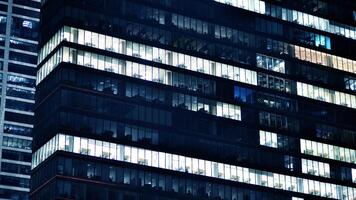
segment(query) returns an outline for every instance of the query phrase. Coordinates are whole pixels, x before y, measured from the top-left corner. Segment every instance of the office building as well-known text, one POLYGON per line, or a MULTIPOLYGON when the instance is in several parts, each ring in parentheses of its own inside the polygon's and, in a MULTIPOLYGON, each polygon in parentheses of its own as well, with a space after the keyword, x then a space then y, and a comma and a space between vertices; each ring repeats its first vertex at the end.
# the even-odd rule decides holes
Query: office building
POLYGON ((37 77, 31 187, 30 199, 99 199, 122 200, 155 199, 166 200, 181 199, 264 200, 356 199, 356 83, 356 40, 355 1, 312 0, 308 1, 239 0, 63 0, 48 0, 42 2, 37 77))
POLYGON ((0 86, 1 95, 0 100, 0 199, 28 199, 31 166, 31 153, 32 133, 34 117, 34 106, 36 78, 36 73, 39 19, 40 15, 39 9, 40 5, 40 0, 0 0, 0 86))

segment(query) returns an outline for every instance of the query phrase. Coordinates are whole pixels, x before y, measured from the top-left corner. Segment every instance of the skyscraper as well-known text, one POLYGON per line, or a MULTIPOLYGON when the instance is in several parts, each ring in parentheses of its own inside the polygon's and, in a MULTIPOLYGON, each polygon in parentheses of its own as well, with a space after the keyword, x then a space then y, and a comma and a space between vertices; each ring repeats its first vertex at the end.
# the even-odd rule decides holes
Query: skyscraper
POLYGON ((34 113, 34 99, 36 76, 37 53, 39 20, 39 10, 40 4, 39 0, 0 0, 0 77, 1 83, 0 90, 1 94, 0 107, 0 199, 28 199, 31 165, 31 153, 32 133, 34 113))
POLYGON ((38 62, 34 137, 33 146, 31 199, 115 199, 119 200, 154 199, 209 199, 242 200, 279 199, 284 200, 335 199, 356 200, 356 94, 356 56, 355 1, 307 0, 299 1, 243 0, 61 0, 42 1, 40 52, 38 62))

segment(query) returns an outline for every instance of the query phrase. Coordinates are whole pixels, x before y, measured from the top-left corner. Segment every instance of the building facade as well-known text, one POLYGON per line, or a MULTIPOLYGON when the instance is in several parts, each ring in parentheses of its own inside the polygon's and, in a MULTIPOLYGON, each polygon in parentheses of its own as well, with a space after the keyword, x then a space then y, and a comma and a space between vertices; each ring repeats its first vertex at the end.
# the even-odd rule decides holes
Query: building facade
POLYGON ((0 90, 1 94, 0 107, 0 199, 28 199, 28 193, 30 190, 31 154, 32 133, 34 117, 34 108, 37 56, 38 34, 40 11, 40 0, 0 0, 0 77, 1 81, 0 90))
POLYGON ((61 0, 42 1, 37 78, 31 185, 30 199, 123 200, 151 199, 170 200, 176 199, 271 200, 332 199, 355 200, 356 196, 356 38, 355 1, 311 0, 306 1, 238 0, 61 0))

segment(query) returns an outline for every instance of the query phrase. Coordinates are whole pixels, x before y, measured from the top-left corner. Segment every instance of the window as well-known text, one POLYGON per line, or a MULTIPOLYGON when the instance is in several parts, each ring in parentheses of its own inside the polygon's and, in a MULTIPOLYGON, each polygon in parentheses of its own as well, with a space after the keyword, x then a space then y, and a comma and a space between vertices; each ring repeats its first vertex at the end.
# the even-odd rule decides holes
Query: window
POLYGON ((239 106, 234 105, 225 103, 217 102, 217 116, 221 117, 230 118, 236 120, 241 120, 241 111, 239 106))
POLYGON ((344 78, 345 86, 345 88, 352 91, 356 91, 356 78, 355 78, 348 76, 344 78))
MULTIPOLYGON (((38 29, 39 23, 40 22, 31 20, 19 18, 18 17, 14 17, 12 18, 11 29, 11 34, 14 36, 20 37, 21 38, 33 40, 37 40, 38 36, 38 29)), ((0 22, 1 24, 1 20, 0 22)))
MULTIPOLYGON (((108 38, 107 41, 105 35, 98 37, 103 39, 103 42, 104 46, 99 48, 105 49, 106 41, 111 45, 112 41, 121 41, 122 48, 122 52, 127 55, 133 56, 133 46, 136 52, 134 56, 140 57, 144 59, 152 59, 152 61, 168 64, 172 64, 175 67, 183 67, 187 70, 195 71, 249 84, 257 85, 257 81, 260 86, 290 93, 292 88, 290 80, 285 79, 260 73, 258 74, 254 71, 220 63, 187 55, 180 54, 163 49, 148 46, 123 40, 116 38, 116 40, 108 38), (152 50, 152 56, 147 56, 152 50)), ((81 51, 77 51, 72 48, 69 55, 67 50, 57 52, 49 61, 43 64, 38 71, 38 83, 47 76, 60 61, 58 58, 63 58, 65 62, 69 58, 70 62, 84 65, 102 70, 121 73, 125 75, 166 84, 170 84, 172 79, 170 71, 136 64, 127 61, 126 65, 124 64, 118 66, 119 60, 115 58, 105 57, 100 57, 98 65, 98 55, 93 53, 87 53, 85 54, 81 51)), ((296 46, 294 46, 296 55, 299 59, 306 60, 311 62, 325 64, 335 68, 348 71, 353 72, 356 66, 356 62, 351 60, 296 46), (330 59, 333 62, 326 62, 330 59)), ((325 97, 319 95, 315 98, 321 99, 326 98, 325 102, 356 108, 356 96, 343 93, 335 93, 336 100, 333 99, 332 92, 325 89, 319 94, 325 94, 325 97)), ((285 63, 281 60, 268 57, 262 60, 262 56, 256 58, 260 67, 266 67, 271 70, 283 71, 285 63)), ((320 37, 320 44, 327 43, 327 38, 320 37)), ((280 46, 278 41, 271 41, 272 46, 280 46)), ((40 54, 41 59, 49 52, 44 52, 40 54)), ((56 44, 52 41, 53 37, 48 44, 56 44)), ((76 31, 71 31, 70 34, 75 34, 76 31)), ((114 49, 112 50, 109 47, 108 51, 115 51, 114 49)), ((79 30, 72 27, 71 30, 79 30)))
POLYGON ((296 104, 295 100, 294 100, 277 95, 272 95, 267 93, 257 92, 255 95, 256 100, 257 104, 258 104, 262 105, 266 107, 273 108, 280 110, 296 111, 296 104))
POLYGON ((0 33, 5 34, 6 30, 6 25, 7 17, 3 15, 0 15, 0 33))
POLYGON ((294 171, 295 167, 296 158, 292 156, 286 155, 284 157, 284 166, 285 168, 291 170, 289 171, 294 171))
MULTIPOLYGON (((348 27, 348 26, 329 21, 329 20, 318 17, 294 10, 286 9, 281 8, 280 6, 276 6, 269 3, 266 3, 262 1, 250 0, 237 0, 238 2, 231 3, 231 1, 214 0, 215 1, 244 9, 251 11, 271 16, 277 18, 292 22, 297 23, 301 25, 311 27, 320 30, 326 31, 331 33, 338 34, 350 38, 355 39, 354 35, 350 34, 350 30, 352 32, 353 27, 348 27), (259 5, 259 10, 258 7, 258 3, 259 5)), ((322 8, 322 3, 318 5, 322 8)), ((355 16, 355 11, 353 11, 353 16, 355 16)))
POLYGON ((7 83, 9 84, 21 86, 30 87, 32 88, 35 87, 35 80, 33 79, 28 78, 20 76, 13 75, 9 75, 7 76, 8 78, 7 83))
POLYGON ((31 150, 31 146, 32 142, 29 140, 21 139, 13 137, 9 137, 5 136, 3 138, 3 146, 7 147, 23 149, 24 150, 31 150))
POLYGON ((297 93, 298 95, 317 100, 335 104, 352 108, 356 108, 356 96, 354 95, 349 94, 341 92, 331 90, 311 85, 299 82, 297 82, 297 93))
POLYGON ((241 120, 241 112, 240 107, 235 105, 219 102, 198 97, 183 94, 173 93, 172 104, 173 107, 177 107, 183 109, 189 110, 197 112, 209 114, 221 117, 228 118, 236 120, 241 120))
POLYGON ((28 90, 15 87, 7 87, 7 93, 5 93, 9 96, 21 98, 34 100, 35 93, 34 90, 28 90))
POLYGON ((5 106, 6 108, 18 110, 28 112, 33 112, 34 104, 35 103, 29 103, 21 101, 14 100, 10 99, 6 99, 5 106))
POLYGON ((251 103, 253 102, 253 93, 251 89, 245 88, 239 86, 235 86, 234 89, 234 99, 240 102, 251 103))
POLYGON ((315 46, 320 47, 322 47, 330 50, 331 48, 330 38, 326 36, 315 34, 315 46))
POLYGON ((37 63, 37 57, 34 55, 27 54, 13 51, 10 51, 9 58, 9 59, 13 61, 22 62, 34 65, 37 63))
POLYGON ((18 49, 27 51, 34 52, 36 53, 37 51, 37 46, 35 44, 27 42, 22 41, 15 39, 10 39, 10 48, 18 49))
POLYGON ((303 198, 293 197, 292 196, 292 200, 305 200, 303 198))
POLYGON ((4 124, 4 129, 3 127, 4 133, 5 133, 17 135, 32 136, 32 128, 25 127, 16 125, 8 124, 4 124))
POLYGON ((354 163, 356 164, 356 151, 353 149, 345 148, 327 144, 317 142, 303 139, 300 139, 300 141, 301 153, 330 159, 341 161, 343 162, 354 163))
POLYGON ((293 118, 282 115, 280 115, 263 111, 262 110, 259 114, 259 123, 264 126, 276 128, 282 130, 297 130, 298 124, 298 120, 293 119, 293 118))
POLYGON ((260 54, 258 54, 256 55, 256 59, 257 67, 258 67, 273 71, 283 73, 285 73, 285 62, 284 60, 271 57, 260 54))
MULTIPOLYGON (((256 72, 228 65, 223 65, 223 73, 221 73, 221 63, 216 63, 212 61, 166 50, 137 43, 126 41, 116 38, 109 37, 104 35, 99 35, 99 48, 109 51, 116 51, 115 48, 120 44, 112 44, 114 40, 122 45, 123 53, 130 56, 140 57, 140 58, 156 62, 168 64, 173 66, 216 76, 220 76, 220 77, 256 85, 256 72), (219 70, 214 66, 220 66, 219 70)), ((59 44, 52 42, 53 37, 42 49, 40 55, 39 62, 52 51, 54 47, 49 48, 50 52, 46 50, 47 45, 51 46, 55 46, 59 44)), ((93 46, 91 43, 85 44, 84 39, 84 35, 87 31, 79 29, 79 39, 84 41, 79 41, 78 43, 89 46, 93 46)), ((40 68, 38 81, 41 81, 51 70, 40 68), (43 69, 46 71, 44 75, 43 69)), ((78 64, 83 64, 83 60, 84 56, 82 51, 78 51, 78 56, 77 60, 72 60, 78 64)), ((52 68, 60 62, 58 61, 53 62, 53 58, 49 60, 53 63, 43 65, 45 67, 52 68)), ((162 82, 163 74, 161 74, 155 78, 156 82, 162 82)), ((68 55, 65 49, 64 62, 68 61, 68 55)), ((87 35, 92 35, 94 34, 88 31, 87 35)), ((63 56, 59 53, 58 58, 63 56)), ((91 65, 96 65, 92 61, 91 65)), ((86 65, 89 61, 87 59, 86 65)), ((103 66, 100 64, 99 68, 103 66)), ((54 37, 58 37, 56 34, 54 37)), ((59 39, 63 41, 63 38, 59 39)), ((70 54, 69 57, 73 57, 70 54)), ((78 29, 70 28, 76 30, 78 29)), ((74 34, 74 32, 70 34, 74 34)))
POLYGON ((260 130, 259 133, 260 145, 270 147, 275 148, 279 147, 276 145, 278 144, 277 139, 277 134, 270 132, 260 130))
POLYGON ((302 172, 306 174, 310 174, 312 175, 326 177, 330 178, 330 167, 328 163, 324 163, 316 161, 304 159, 302 159, 302 172))
POLYGON ((291 93, 291 82, 290 80, 274 76, 262 73, 259 73, 257 79, 258 77, 258 85, 263 87, 273 89, 284 92, 291 93))
POLYGON ((158 143, 159 137, 158 130, 154 129, 136 126, 130 125, 125 125, 124 132, 124 136, 126 140, 129 140, 135 142, 140 142, 152 144, 157 145, 158 143))
MULTIPOLYGON (((154 151, 146 149, 111 143, 110 144, 97 140, 93 140, 92 144, 94 144, 93 148, 97 153, 93 156, 141 165, 151 166, 156 166, 163 169, 194 174, 243 183, 278 189, 306 194, 337 199, 342 199, 342 197, 349 199, 355 196, 351 193, 346 193, 342 191, 355 191, 355 188, 323 182, 317 180, 291 176, 287 175, 237 166, 193 158, 180 155, 154 151), (116 156, 110 156, 115 149, 117 150, 116 156), (158 165, 153 160, 158 158, 158 165)), ((33 154, 33 158, 32 167, 34 168, 53 153, 59 149, 66 137, 73 137, 73 136, 58 134, 33 154), (55 142, 59 140, 60 142, 55 142)), ((95 178, 100 178, 102 174, 100 165, 89 164, 87 173, 88 177, 95 178)), ((305 167, 313 166, 314 170, 317 167, 319 171, 327 172, 327 165, 311 162, 309 166, 307 162, 305 167)), ((124 177, 124 183, 130 183, 129 173, 127 178, 124 177)), ((74 149, 68 149, 64 151, 74 152, 74 149)), ((79 138, 80 141, 86 138, 79 138)))

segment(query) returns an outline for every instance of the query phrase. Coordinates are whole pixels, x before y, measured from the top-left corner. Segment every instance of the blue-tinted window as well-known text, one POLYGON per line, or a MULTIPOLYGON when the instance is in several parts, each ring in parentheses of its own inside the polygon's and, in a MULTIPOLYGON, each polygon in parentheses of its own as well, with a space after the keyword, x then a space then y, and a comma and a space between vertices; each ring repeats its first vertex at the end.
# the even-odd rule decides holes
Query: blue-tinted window
POLYGON ((322 35, 315 34, 315 45, 318 47, 323 47, 330 50, 331 49, 331 45, 330 38, 322 35))
POLYGON ((13 0, 14 5, 15 4, 18 4, 31 7, 36 8, 40 8, 40 2, 33 1, 23 0, 13 0))
POLYGON ((2 145, 6 147, 16 148, 28 150, 31 150, 31 145, 33 143, 29 140, 22 139, 9 137, 5 136, 3 138, 3 143, 2 145))
POLYGON ((21 86, 28 87, 35 87, 35 81, 36 83, 35 79, 32 79, 19 76, 12 75, 8 75, 7 83, 10 84, 21 86))
POLYGON ((33 55, 23 54, 25 53, 20 53, 12 51, 10 51, 9 58, 10 60, 22 62, 33 64, 36 64, 37 62, 37 57, 33 55))
POLYGON ((11 186, 24 187, 28 188, 29 186, 29 179, 15 177, 5 176, 0 176, 0 182, 3 184, 11 186))
POLYGON ((6 32, 6 27, 7 17, 4 15, 0 15, 0 34, 5 34, 6 32))
POLYGON ((8 121, 18 122, 20 123, 33 124, 34 118, 32 115, 16 113, 5 111, 5 120, 8 121))
MULTIPOLYGON (((5 46, 5 36, 0 36, 0 46, 5 46)), ((5 34, 4 32, 3 34, 5 34)))
POLYGON ((6 99, 6 103, 5 107, 11 109, 23 111, 30 112, 34 111, 33 110, 34 104, 32 103, 30 103, 19 101, 14 100, 10 99, 6 99))
POLYGON ((33 40, 37 40, 38 36, 38 28, 39 22, 33 21, 33 20, 17 18, 18 17, 13 17, 12 20, 11 35, 22 38, 33 40))
POLYGON ((6 95, 9 96, 21 98, 34 100, 34 98, 35 92, 33 90, 29 90, 13 87, 7 87, 7 90, 6 95))
POLYGON ((2 158, 5 159, 21 161, 27 162, 31 162, 32 157, 31 153, 21 152, 15 151, 4 149, 2 151, 2 158))
POLYGON ((4 124, 4 130, 3 128, 4 133, 19 135, 30 136, 32 135, 32 128, 25 127, 11 124, 4 124))
POLYGON ((26 75, 35 76, 36 76, 36 68, 34 67, 27 66, 18 64, 10 63, 8 63, 8 70, 9 72, 13 72, 26 75))
POLYGON ((10 39, 10 48, 18 49, 32 52, 36 52, 37 54, 37 45, 36 45, 32 43, 25 42, 15 39, 10 39))
POLYGON ((18 173, 28 175, 30 174, 31 168, 30 166, 22 165, 17 164, 9 163, 2 162, 1 169, 2 171, 12 173, 18 173))
POLYGON ((41 14, 37 11, 32 10, 28 9, 21 8, 17 7, 13 7, 13 13, 21 15, 23 15, 31 17, 39 18, 39 14, 41 14))
POLYGON ((235 100, 249 103, 252 103, 252 90, 250 89, 245 88, 237 86, 235 86, 234 89, 234 98, 235 100))
MULTIPOLYGON (((0 70, 3 70, 3 61, 0 61, 0 70)), ((2 77, 2 76, 1 75, 1 77, 2 77)), ((2 78, 1 79, 2 81, 2 78)))
POLYGON ((261 54, 257 54, 256 57, 256 61, 257 67, 263 68, 269 70, 278 72, 283 73, 285 73, 285 62, 284 60, 272 57, 263 55, 261 54))
POLYGON ((347 76, 349 77, 344 78, 345 84, 345 88, 352 91, 356 91, 356 78, 351 77, 347 76))

